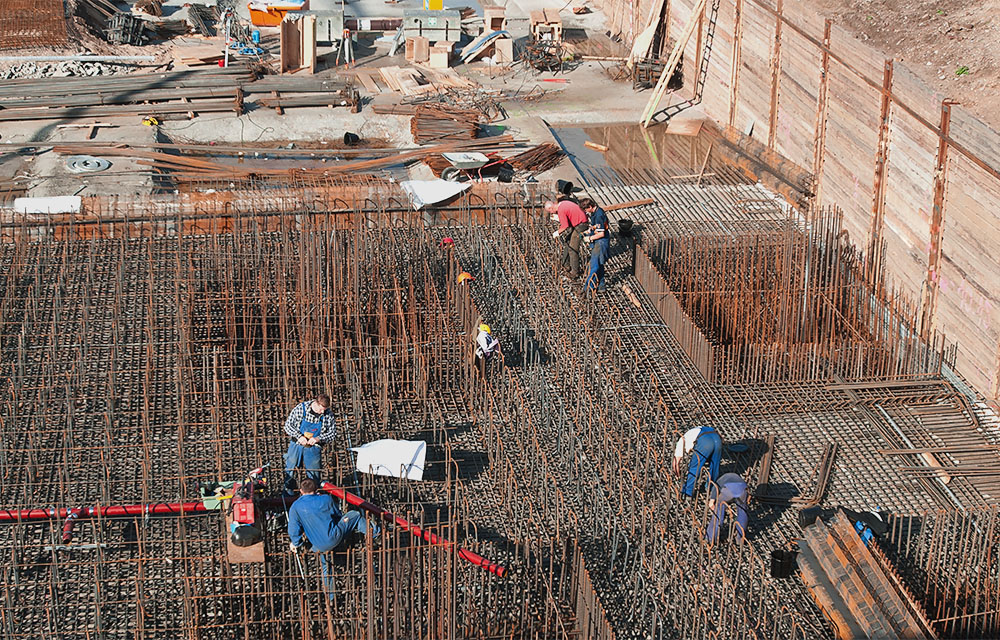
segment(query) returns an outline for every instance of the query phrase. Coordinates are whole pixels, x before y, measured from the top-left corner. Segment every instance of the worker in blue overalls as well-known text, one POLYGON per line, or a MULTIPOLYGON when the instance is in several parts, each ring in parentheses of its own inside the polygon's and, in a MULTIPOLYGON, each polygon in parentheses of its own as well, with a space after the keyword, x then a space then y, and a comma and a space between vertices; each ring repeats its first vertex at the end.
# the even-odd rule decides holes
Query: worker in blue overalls
POLYGON ((679 474, 681 460, 685 454, 693 452, 688 468, 688 475, 683 490, 683 494, 691 498, 701 469, 707 464, 709 468, 709 480, 715 482, 719 475, 722 450, 722 442, 720 436, 712 426, 700 426, 688 430, 677 442, 672 466, 675 474, 679 474))
MULTIPOLYGON (((291 550, 296 553, 304 549, 307 541, 311 552, 322 553, 335 550, 349 533, 354 532, 363 535, 370 529, 373 537, 377 537, 380 530, 375 522, 368 523, 359 511, 342 512, 328 493, 317 493, 318 483, 308 476, 300 484, 301 495, 292 504, 288 511, 288 530, 291 550)), ((329 597, 333 596, 332 574, 329 570, 326 556, 322 555, 320 559, 322 570, 323 582, 329 597)))
POLYGON ((580 201, 581 208, 587 213, 589 220, 589 231, 584 237, 585 242, 590 243, 591 254, 589 271, 586 283, 587 290, 602 292, 606 290, 605 271, 605 265, 610 255, 610 235, 609 224, 606 213, 591 198, 585 198, 580 201))
POLYGON ((321 446, 333 440, 336 432, 335 420, 330 409, 330 397, 325 394, 318 394, 314 400, 298 404, 291 412, 285 422, 284 431, 291 439, 285 458, 285 487, 290 493, 295 487, 293 471, 298 468, 306 469, 306 475, 319 483, 322 468, 321 446))
MULTIPOLYGON (((727 509, 731 512, 736 526, 735 531, 741 540, 744 539, 748 521, 748 491, 747 484, 740 475, 733 473, 728 473, 721 476, 716 484, 710 485, 708 507, 712 513, 706 535, 708 542, 714 544, 719 538, 720 530, 724 521, 727 509)), ((734 531, 732 523, 729 528, 734 531)))

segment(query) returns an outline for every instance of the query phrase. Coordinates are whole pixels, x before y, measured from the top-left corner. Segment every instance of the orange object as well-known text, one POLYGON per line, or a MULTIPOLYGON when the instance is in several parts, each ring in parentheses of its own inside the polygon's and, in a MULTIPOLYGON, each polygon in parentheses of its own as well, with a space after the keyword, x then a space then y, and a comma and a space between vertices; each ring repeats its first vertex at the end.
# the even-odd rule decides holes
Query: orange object
POLYGON ((289 11, 305 11, 309 9, 309 0, 255 0, 248 3, 251 21, 256 26, 279 26, 289 11))
POLYGON ((457 284, 461 284, 467 280, 473 280, 475 279, 470 273, 462 271, 464 272, 460 273, 457 279, 457 284))

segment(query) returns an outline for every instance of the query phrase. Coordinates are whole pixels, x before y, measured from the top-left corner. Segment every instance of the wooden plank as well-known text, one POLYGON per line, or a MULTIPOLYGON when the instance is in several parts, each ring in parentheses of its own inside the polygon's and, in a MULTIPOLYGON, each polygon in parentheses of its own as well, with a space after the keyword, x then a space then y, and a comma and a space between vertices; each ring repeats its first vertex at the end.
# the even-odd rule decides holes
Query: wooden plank
POLYGON ((368 93, 373 94, 377 94, 381 93, 377 85, 371 76, 369 72, 359 70, 356 75, 368 93))

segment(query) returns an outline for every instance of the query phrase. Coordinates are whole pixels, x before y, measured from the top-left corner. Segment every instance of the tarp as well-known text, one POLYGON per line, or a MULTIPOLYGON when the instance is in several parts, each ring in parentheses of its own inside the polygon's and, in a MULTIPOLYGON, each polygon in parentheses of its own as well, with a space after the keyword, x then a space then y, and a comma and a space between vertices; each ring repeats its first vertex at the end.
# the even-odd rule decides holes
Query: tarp
POLYGON ((498 38, 511 38, 509 32, 505 31, 494 31, 482 34, 463 48, 461 52, 461 62, 466 63, 484 53, 489 43, 498 38))
POLYGON ((448 199, 468 189, 472 186, 469 182, 461 183, 437 179, 428 181, 413 180, 400 182, 400 186, 410 197, 411 202, 417 211, 426 205, 437 203, 448 199))
POLYGON ((423 475, 426 453, 426 441, 411 441, 387 439, 381 439, 350 449, 357 453, 356 467, 358 471, 384 476, 399 477, 420 481, 423 475))
POLYGON ((43 214, 76 213, 80 211, 83 199, 79 196, 55 196, 53 197, 21 197, 15 199, 14 206, 16 212, 24 214, 43 214))

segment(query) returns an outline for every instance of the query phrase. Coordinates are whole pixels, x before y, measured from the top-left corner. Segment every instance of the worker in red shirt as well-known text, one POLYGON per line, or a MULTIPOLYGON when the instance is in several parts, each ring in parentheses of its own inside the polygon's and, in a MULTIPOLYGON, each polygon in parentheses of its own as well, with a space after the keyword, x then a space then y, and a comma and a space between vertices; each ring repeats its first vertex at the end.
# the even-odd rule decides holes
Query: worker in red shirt
POLYGON ((588 220, 587 215, 575 201, 564 199, 557 202, 546 202, 545 209, 550 215, 560 223, 557 231, 553 233, 553 238, 560 238, 564 244, 560 261, 564 271, 564 275, 574 279, 580 275, 580 250, 583 234, 587 230, 588 220))

